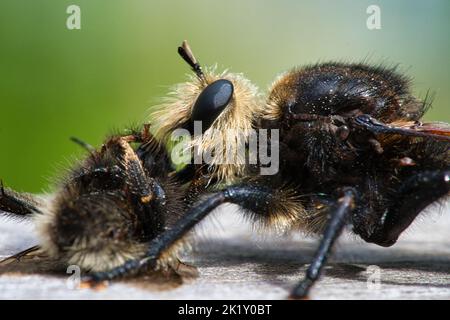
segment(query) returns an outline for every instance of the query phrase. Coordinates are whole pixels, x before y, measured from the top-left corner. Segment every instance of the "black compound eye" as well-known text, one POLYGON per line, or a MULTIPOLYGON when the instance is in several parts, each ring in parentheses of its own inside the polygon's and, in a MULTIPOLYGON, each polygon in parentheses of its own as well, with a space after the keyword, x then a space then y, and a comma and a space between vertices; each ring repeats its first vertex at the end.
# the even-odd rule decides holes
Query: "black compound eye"
POLYGON ((226 107, 232 98, 234 90, 233 84, 229 80, 221 79, 210 84, 201 92, 196 101, 193 108, 191 118, 192 121, 202 121, 202 130, 203 132, 207 130, 226 107))

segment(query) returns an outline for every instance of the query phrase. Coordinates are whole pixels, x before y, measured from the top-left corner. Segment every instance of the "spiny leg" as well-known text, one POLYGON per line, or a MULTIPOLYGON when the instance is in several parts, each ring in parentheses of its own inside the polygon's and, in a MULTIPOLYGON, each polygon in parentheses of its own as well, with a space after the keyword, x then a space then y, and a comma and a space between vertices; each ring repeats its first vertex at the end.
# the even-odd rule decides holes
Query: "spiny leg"
MULTIPOLYGON (((131 134, 122 136, 113 137, 107 142, 106 147, 111 148, 119 148, 118 154, 122 157, 124 166, 127 173, 128 181, 130 186, 135 186, 137 192, 142 194, 142 202, 149 202, 153 197, 148 187, 154 184, 153 179, 148 180, 145 170, 155 170, 155 166, 161 166, 161 162, 164 162, 164 166, 168 166, 169 159, 165 151, 162 146, 154 137, 150 132, 150 125, 145 123, 141 131, 134 130, 131 134), (135 151, 129 144, 133 142, 139 142, 140 144, 135 151), (163 153, 162 159, 156 159, 158 155, 162 155, 163 153), (145 164, 146 169, 143 168, 145 164), (151 161, 148 160, 152 157, 151 161)), ((156 172, 151 173, 156 174, 156 172)))
POLYGON ((148 131, 148 126, 145 126, 139 137, 133 135, 122 137, 112 137, 106 144, 106 148, 109 148, 117 156, 121 159, 121 164, 123 168, 123 174, 126 184, 126 190, 130 197, 134 199, 133 203, 138 208, 137 212, 142 212, 142 218, 145 230, 153 231, 147 235, 148 239, 152 239, 162 232, 165 224, 164 206, 166 199, 166 195, 164 190, 157 179, 150 177, 136 151, 131 147, 130 142, 138 140, 144 143, 152 141, 153 138, 148 131))
POLYGON ((353 189, 347 188, 341 191, 342 195, 337 201, 335 205, 330 210, 330 218, 328 222, 322 239, 318 249, 315 254, 314 258, 306 273, 305 277, 295 288, 289 297, 296 299, 301 298, 305 298, 313 284, 317 281, 332 249, 333 245, 342 232, 349 214, 353 208, 355 195, 353 189))
POLYGON ((226 202, 225 197, 222 193, 218 193, 203 201, 194 208, 188 211, 188 213, 173 227, 151 241, 148 245, 149 249, 145 257, 141 259, 131 260, 127 261, 121 266, 114 268, 110 271, 93 273, 82 278, 83 282, 98 282, 113 279, 137 272, 143 268, 156 268, 157 260, 161 254, 173 244, 176 240, 180 239, 194 226, 199 222, 210 212, 220 205, 226 202))
POLYGON ((40 205, 40 201, 31 195, 30 194, 20 193, 5 188, 2 181, 0 179, 0 211, 2 211, 6 214, 13 215, 16 217, 26 217, 34 213, 39 212, 38 206, 40 205))
POLYGON ((243 208, 256 213, 261 213, 266 212, 267 208, 272 202, 277 201, 276 196, 276 191, 268 187, 244 185, 228 188, 213 194, 206 198, 198 202, 171 228, 149 242, 148 249, 146 256, 141 259, 128 261, 124 264, 109 271, 96 273, 84 277, 82 281, 91 282, 95 282, 108 280, 134 273, 142 268, 155 267, 158 259, 164 251, 168 249, 173 243, 180 239, 213 210, 223 203, 233 203, 239 205, 243 208))
POLYGON ((149 203, 154 197, 152 189, 153 181, 150 180, 145 172, 140 159, 129 143, 134 139, 133 136, 127 136, 125 137, 113 137, 107 142, 106 147, 112 150, 116 153, 117 156, 121 157, 125 173, 125 178, 128 186, 134 194, 140 196, 140 201, 143 203, 149 203))

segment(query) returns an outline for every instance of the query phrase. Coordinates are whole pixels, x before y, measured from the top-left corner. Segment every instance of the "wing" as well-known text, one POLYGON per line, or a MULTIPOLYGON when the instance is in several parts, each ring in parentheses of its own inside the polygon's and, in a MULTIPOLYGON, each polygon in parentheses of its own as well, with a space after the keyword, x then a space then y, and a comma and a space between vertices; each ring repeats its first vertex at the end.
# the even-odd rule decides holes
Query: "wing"
POLYGON ((377 135, 392 135, 407 136, 428 138, 450 142, 450 125, 443 122, 433 122, 425 123, 410 121, 398 121, 385 124, 367 115, 362 115, 354 118, 354 125, 360 128, 363 128, 377 135))
POLYGON ((6 258, 0 261, 0 275, 8 273, 25 274, 49 274, 62 273, 67 269, 67 264, 63 261, 51 257, 38 246, 33 246, 14 255, 6 258))
POLYGON ((389 124, 389 126, 397 129, 401 131, 402 130, 412 134, 419 134, 420 137, 424 135, 433 138, 445 140, 450 140, 450 124, 443 122, 431 122, 425 123, 408 121, 406 122, 394 122, 389 124))
POLYGON ((0 260, 0 266, 8 265, 9 264, 16 261, 20 261, 23 258, 32 258, 41 254, 40 250, 42 249, 38 246, 33 246, 16 254, 12 256, 10 256, 2 260, 0 260))

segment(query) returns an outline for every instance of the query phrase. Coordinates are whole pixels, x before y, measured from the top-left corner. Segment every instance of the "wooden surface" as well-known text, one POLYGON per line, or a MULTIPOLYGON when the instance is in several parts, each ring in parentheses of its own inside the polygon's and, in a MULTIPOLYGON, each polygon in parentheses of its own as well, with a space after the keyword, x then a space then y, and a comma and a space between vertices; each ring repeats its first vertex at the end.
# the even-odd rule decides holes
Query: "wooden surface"
MULTIPOLYGON (((317 245, 317 240, 297 235, 284 236, 269 234, 259 235, 234 212, 235 208, 230 206, 220 208, 216 213, 196 229, 197 239, 194 251, 185 255, 184 261, 198 267, 199 276, 171 289, 125 283, 115 283, 102 290, 68 289, 67 276, 29 275, 10 274, 0 276, 0 299, 284 299, 297 280, 301 279, 317 245)), ((326 273, 311 292, 311 299, 450 299, 450 205, 439 208, 431 208, 419 218, 395 246, 388 248, 367 244, 351 235, 345 235, 339 242, 332 260, 326 269, 326 273)), ((31 226, 3 219, 0 222, 0 256, 7 256, 36 243, 31 226)))

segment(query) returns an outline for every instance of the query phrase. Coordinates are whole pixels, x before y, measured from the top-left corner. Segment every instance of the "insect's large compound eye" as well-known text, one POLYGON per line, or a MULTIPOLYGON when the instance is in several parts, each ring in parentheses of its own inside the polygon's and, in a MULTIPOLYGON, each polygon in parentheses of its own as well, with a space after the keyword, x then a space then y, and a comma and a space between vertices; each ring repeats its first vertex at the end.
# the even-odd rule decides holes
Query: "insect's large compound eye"
POLYGON ((203 132, 207 130, 226 107, 232 98, 234 90, 233 84, 229 80, 221 79, 210 84, 201 92, 196 101, 192 110, 191 119, 193 121, 202 121, 202 130, 203 132))

